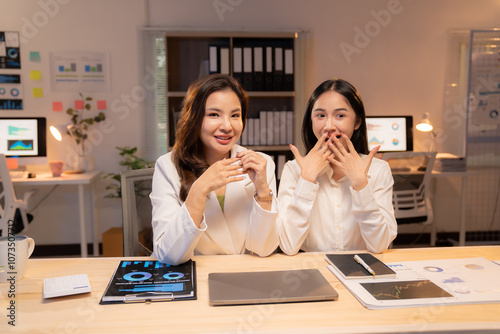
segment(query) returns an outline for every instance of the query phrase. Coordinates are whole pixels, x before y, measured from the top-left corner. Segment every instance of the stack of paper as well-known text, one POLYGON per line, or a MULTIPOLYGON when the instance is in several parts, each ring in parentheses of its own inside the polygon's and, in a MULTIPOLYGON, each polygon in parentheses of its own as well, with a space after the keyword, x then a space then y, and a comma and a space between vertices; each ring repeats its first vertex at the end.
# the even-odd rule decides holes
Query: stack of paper
POLYGON ((433 169, 437 171, 447 172, 456 171, 466 171, 466 160, 464 157, 460 157, 449 153, 438 153, 435 160, 433 169))
POLYGON ((417 261, 411 261, 386 264, 397 273, 397 278, 387 279, 376 278, 346 279, 331 265, 327 266, 356 298, 368 309, 376 309, 454 304, 493 303, 500 303, 500 266, 491 261, 479 257, 475 258, 452 259, 417 261))

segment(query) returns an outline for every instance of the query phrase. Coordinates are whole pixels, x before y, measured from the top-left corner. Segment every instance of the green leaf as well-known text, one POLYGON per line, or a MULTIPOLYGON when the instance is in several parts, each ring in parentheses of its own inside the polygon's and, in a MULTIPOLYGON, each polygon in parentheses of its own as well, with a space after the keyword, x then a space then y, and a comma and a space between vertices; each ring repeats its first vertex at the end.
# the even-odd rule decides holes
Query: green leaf
POLYGON ((91 105, 89 104, 85 104, 85 108, 86 110, 90 110, 91 109, 91 105))

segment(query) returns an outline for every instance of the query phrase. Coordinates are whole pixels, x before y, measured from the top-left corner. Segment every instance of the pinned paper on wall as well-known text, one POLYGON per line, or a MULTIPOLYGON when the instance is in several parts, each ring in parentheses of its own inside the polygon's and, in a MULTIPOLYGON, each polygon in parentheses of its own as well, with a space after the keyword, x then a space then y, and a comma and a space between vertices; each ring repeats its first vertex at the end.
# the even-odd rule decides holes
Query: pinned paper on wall
POLYGON ((20 45, 19 33, 15 31, 0 31, 0 68, 5 69, 21 69, 20 45))
POLYGON ((107 53, 93 52, 60 51, 62 52, 53 52, 49 54, 51 87, 53 91, 66 91, 79 92, 83 91, 90 92, 109 91, 110 80, 109 79, 109 57, 107 53))
POLYGON ((62 102, 56 101, 55 100, 52 104, 52 110, 55 112, 59 112, 63 111, 63 106, 62 102))
POLYGON ((43 97, 43 89, 41 88, 33 88, 33 97, 38 98, 43 97))
POLYGON ((23 109, 23 91, 21 81, 21 75, 12 73, 0 72, 0 110, 12 110, 23 109))
POLYGON ((84 101, 82 100, 75 100, 74 103, 74 108, 78 110, 80 110, 84 109, 84 101))
POLYGON ((30 61, 35 62, 39 62, 40 60, 40 55, 38 51, 30 51, 30 61))
POLYGON ((30 79, 35 80, 40 80, 41 78, 41 72, 37 70, 34 70, 30 72, 30 79))
POLYGON ((100 110, 106 110, 107 108, 107 104, 106 100, 97 100, 97 109, 100 110))

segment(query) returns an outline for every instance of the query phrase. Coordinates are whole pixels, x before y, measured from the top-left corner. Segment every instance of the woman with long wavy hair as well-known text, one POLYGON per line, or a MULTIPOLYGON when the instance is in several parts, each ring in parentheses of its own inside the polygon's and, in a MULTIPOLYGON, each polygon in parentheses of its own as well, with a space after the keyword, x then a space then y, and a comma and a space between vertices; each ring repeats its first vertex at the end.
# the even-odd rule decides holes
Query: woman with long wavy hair
POLYGON ((246 93, 235 79, 227 75, 213 74, 199 79, 192 83, 187 92, 176 131, 176 141, 172 151, 160 157, 156 162, 151 195, 154 256, 160 261, 174 265, 187 261, 195 254, 237 254, 253 252, 260 256, 267 256, 277 248, 279 241, 278 229, 276 225, 277 211, 275 167, 271 158, 264 154, 248 150, 236 144, 245 126, 248 100, 246 93))

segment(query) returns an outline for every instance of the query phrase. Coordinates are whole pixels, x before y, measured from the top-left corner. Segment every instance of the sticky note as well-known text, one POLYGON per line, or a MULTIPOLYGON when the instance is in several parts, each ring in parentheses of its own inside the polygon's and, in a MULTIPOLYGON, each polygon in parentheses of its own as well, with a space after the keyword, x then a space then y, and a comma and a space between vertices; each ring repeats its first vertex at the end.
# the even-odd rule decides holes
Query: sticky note
POLYGON ((33 97, 38 98, 43 97, 43 89, 41 88, 33 88, 33 97))
POLYGON ((38 51, 31 51, 30 54, 30 61, 35 62, 41 61, 40 60, 40 55, 38 51))
POLYGON ((97 109, 100 110, 106 110, 107 108, 107 104, 106 100, 97 100, 97 109))
POLYGON ((82 110, 84 107, 84 101, 82 100, 75 100, 74 103, 74 108, 78 110, 82 110))
POLYGON ((30 79, 35 80, 40 80, 41 78, 41 72, 36 70, 34 70, 30 72, 30 79))
POLYGON ((63 106, 62 102, 56 101, 58 102, 54 101, 52 104, 52 109, 54 112, 58 112, 63 111, 63 106))

